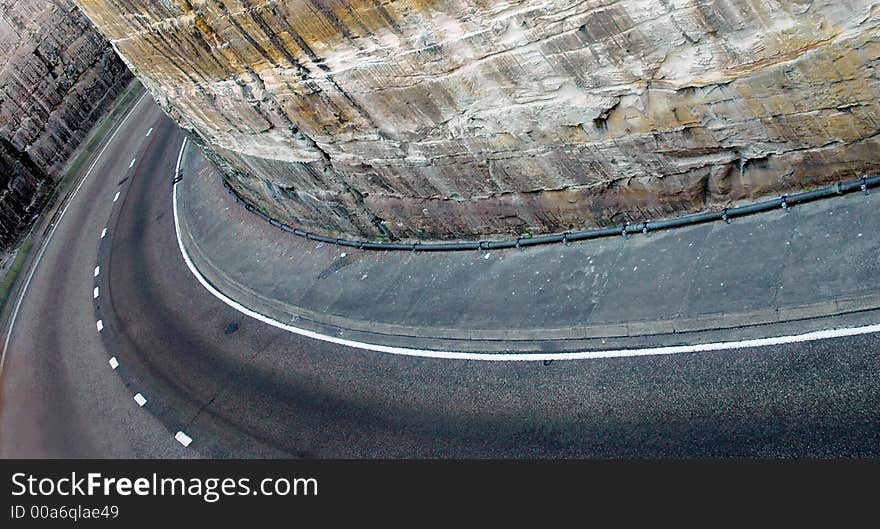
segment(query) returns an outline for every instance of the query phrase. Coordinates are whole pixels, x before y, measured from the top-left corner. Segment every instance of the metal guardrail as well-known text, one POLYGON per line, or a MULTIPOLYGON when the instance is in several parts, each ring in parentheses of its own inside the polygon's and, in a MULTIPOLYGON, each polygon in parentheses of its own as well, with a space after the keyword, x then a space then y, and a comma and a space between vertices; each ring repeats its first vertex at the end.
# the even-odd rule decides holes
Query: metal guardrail
POLYGON ((558 243, 568 244, 572 242, 617 236, 628 237, 633 234, 652 232, 717 221, 728 222, 732 219, 780 208, 787 210, 795 205, 858 191, 868 195, 868 189, 880 185, 880 175, 866 175, 858 179, 842 182, 815 190, 781 196, 776 198, 736 207, 660 220, 637 223, 627 223, 610 227, 512 239, 459 242, 400 243, 345 239, 324 236, 297 229, 270 217, 241 198, 224 179, 223 184, 231 195, 248 210, 272 225, 292 234, 310 240, 366 250, 425 252, 489 250, 495 249, 518 248, 558 243))

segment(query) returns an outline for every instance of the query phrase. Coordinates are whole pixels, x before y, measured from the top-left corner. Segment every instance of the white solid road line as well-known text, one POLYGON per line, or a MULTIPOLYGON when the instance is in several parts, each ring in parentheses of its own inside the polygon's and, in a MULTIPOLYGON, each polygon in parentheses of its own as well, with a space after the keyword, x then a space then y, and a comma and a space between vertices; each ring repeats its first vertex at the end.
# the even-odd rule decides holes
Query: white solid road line
POLYGON ((174 436, 177 441, 185 447, 187 447, 192 443, 192 438, 190 437, 182 431, 178 431, 174 436))
POLYGON ((98 277, 100 273, 100 266, 96 266, 94 270, 94 277, 98 277))
POLYGON ((119 363, 115 356, 110 358, 108 362, 112 370, 118 369, 119 363))
POLYGON ((9 324, 4 343, 2 354, 0 354, 0 374, 2 374, 9 343, 14 327, 20 307, 29 287, 30 283, 52 237, 70 205, 82 186, 91 174, 94 168, 107 148, 111 145, 114 138, 133 114, 136 107, 143 101, 147 94, 146 91, 138 101, 134 104, 129 112, 107 141, 104 146, 90 166, 88 170, 71 195, 67 203, 61 211, 55 223, 52 227, 43 243, 39 253, 33 264, 23 287, 16 302, 9 324))
MULTIPOLYGON (((598 359, 707 352, 772 346, 875 333, 880 332, 880 324, 857 327, 832 329, 793 335, 747 340, 647 348, 550 353, 479 353, 417 349, 372 344, 339 338, 296 327, 273 319, 244 306, 225 295, 214 287, 195 266, 184 246, 181 235, 177 201, 177 184, 173 185, 173 214, 178 245, 186 265, 199 282, 214 296, 229 306, 242 313, 267 324, 305 337, 353 348, 392 354, 427 358, 487 361, 541 361, 598 359)), ((178 157, 175 175, 179 173, 182 156, 187 142, 184 138, 178 157)))
POLYGON ((103 321, 99 319, 96 323, 96 327, 98 332, 101 332, 103 329, 104 328, 103 321))
POLYGON ((104 228, 101 233, 101 234, 100 238, 102 239, 106 236, 107 232, 107 228, 104 228))
POLYGON ((147 401, 144 396, 140 393, 135 393, 134 398, 135 402, 141 407, 145 405, 147 401))
POLYGON ((117 191, 113 199, 114 204, 118 199, 120 195, 120 193, 121 192, 117 191))
POLYGON ((145 137, 149 137, 151 134, 153 130, 152 126, 147 132, 145 136, 145 137))
POLYGON ((136 158, 133 158, 129 166, 129 169, 133 167, 136 161, 136 158))
POLYGON ((93 292, 93 299, 97 299, 99 296, 99 287, 95 286, 93 292))

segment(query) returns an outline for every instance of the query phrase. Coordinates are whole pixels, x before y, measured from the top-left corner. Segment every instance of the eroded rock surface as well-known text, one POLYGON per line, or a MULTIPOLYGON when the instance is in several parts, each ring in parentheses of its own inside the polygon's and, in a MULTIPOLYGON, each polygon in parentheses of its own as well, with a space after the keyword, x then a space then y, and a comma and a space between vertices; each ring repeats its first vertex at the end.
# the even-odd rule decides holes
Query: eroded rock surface
POLYGON ((809 187, 878 169, 877 109, 880 6, 864 0, 77 0, 171 115, 199 139, 236 190, 270 215, 315 232, 373 237, 458 238, 546 232, 667 216, 714 207, 736 200, 809 187))
POLYGON ((70 0, 0 0, 0 247, 8 245, 28 222, 40 204, 48 183, 59 175, 65 164, 98 118, 133 77, 109 45, 70 0))

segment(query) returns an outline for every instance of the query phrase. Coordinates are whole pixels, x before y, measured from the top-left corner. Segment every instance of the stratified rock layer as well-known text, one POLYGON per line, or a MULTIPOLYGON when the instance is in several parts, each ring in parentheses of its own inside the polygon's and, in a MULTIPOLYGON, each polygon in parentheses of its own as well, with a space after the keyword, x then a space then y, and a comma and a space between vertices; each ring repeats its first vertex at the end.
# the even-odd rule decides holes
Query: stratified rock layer
POLYGON ((879 9, 869 0, 269 0, 77 0, 172 116, 194 133, 237 191, 272 216, 313 231, 370 237, 457 238, 545 232, 676 215, 746 198, 804 188, 877 169, 879 9))
POLYGON ((8 245, 28 222, 40 204, 47 183, 57 176, 96 120, 131 79, 131 75, 104 38, 94 28, 70 0, 0 0, 0 247, 8 245))

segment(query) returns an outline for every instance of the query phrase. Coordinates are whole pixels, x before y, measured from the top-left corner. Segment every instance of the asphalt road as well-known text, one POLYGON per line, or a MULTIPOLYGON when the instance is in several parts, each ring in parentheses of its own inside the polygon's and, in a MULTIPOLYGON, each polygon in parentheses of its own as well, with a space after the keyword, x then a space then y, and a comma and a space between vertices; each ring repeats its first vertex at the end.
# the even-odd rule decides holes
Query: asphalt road
POLYGON ((764 348, 680 355, 544 363, 455 361, 394 356, 346 348, 293 335, 244 316, 216 300, 196 282, 179 255, 171 210, 171 179, 183 134, 147 99, 139 104, 109 145, 67 210, 38 264, 15 321, 0 384, 0 455, 6 457, 798 457, 878 456, 880 449, 880 336, 870 335, 764 348), (183 431, 194 441, 186 448, 174 439, 176 431, 183 431), (138 392, 147 400, 142 408, 132 398, 138 392), (120 363, 115 371, 107 363, 112 356, 120 363))

